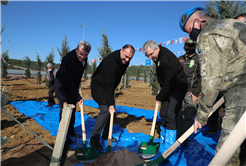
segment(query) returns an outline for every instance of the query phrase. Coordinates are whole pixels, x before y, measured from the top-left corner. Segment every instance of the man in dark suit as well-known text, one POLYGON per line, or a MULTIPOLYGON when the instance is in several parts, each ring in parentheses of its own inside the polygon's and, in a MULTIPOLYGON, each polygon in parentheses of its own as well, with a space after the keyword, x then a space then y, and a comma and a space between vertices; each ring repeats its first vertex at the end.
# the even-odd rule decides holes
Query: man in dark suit
POLYGON ((156 65, 156 72, 158 81, 161 87, 160 93, 156 96, 156 103, 161 106, 160 110, 161 124, 160 128, 161 128, 160 138, 161 142, 159 150, 160 154, 161 154, 167 149, 176 141, 177 131, 177 125, 176 127, 177 117, 179 112, 184 98, 187 91, 187 79, 185 74, 183 68, 178 59, 171 51, 164 47, 158 45, 155 41, 149 40, 143 46, 143 51, 148 58, 153 60, 156 65), (166 135, 168 135, 168 139, 164 139, 166 135))
MULTIPOLYGON (((66 102, 69 104, 71 104, 75 105, 75 107, 72 114, 68 131, 68 134, 74 137, 80 137, 80 135, 76 134, 74 131, 75 114, 76 108, 76 103, 80 104, 78 105, 83 104, 83 100, 79 93, 79 84, 80 86, 82 76, 87 64, 87 61, 88 55, 91 49, 91 45, 87 42, 83 41, 80 41, 76 49, 73 50, 68 53, 63 59, 59 69, 56 76, 55 87, 55 92, 57 97, 59 101, 60 108, 60 112, 59 116, 61 121, 63 107, 63 103, 66 102)), ((73 143, 73 141, 67 137, 66 143, 71 144, 73 143)))
MULTIPOLYGON (((108 139, 109 127, 110 117, 110 113, 115 112, 115 100, 114 96, 115 92, 114 91, 120 82, 122 76, 125 72, 135 52, 134 47, 130 45, 126 45, 119 50, 117 50, 106 56, 102 61, 94 73, 92 77, 91 88, 91 93, 94 100, 98 103, 100 111, 98 115, 90 141, 90 146, 95 146, 98 151, 104 150, 99 141, 102 130, 104 129, 102 136, 102 139, 108 139)), ((112 137, 112 142, 118 141, 112 137)))
POLYGON ((49 96, 48 105, 44 107, 50 107, 56 104, 55 103, 55 102, 53 98, 53 94, 55 90, 54 89, 54 85, 57 71, 59 70, 57 69, 55 69, 52 63, 48 63, 47 66, 48 70, 47 75, 47 79, 49 82, 49 96))

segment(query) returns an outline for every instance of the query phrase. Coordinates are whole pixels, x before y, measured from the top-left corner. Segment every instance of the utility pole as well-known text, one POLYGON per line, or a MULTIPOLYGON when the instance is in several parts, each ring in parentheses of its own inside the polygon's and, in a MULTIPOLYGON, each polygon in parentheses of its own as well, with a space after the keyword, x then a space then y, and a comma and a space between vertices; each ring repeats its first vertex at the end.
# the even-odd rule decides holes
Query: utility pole
POLYGON ((83 26, 83 42, 84 40, 84 36, 85 28, 85 24, 78 26, 81 27, 83 26))

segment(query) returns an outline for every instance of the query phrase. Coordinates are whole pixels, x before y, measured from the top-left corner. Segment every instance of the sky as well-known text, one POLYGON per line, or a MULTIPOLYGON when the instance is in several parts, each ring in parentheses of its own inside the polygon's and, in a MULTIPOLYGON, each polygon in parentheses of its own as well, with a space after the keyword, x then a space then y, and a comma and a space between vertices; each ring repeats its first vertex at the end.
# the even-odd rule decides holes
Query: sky
POLYGON ((179 20, 181 16, 188 8, 196 6, 206 7, 204 1, 111 1, 10 1, 7 6, 1 4, 1 27, 6 26, 1 36, 1 54, 9 48, 9 58, 14 59, 23 59, 27 55, 32 61, 36 61, 36 53, 38 53, 43 63, 53 48, 55 54, 54 63, 60 63, 60 56, 56 48, 61 48, 63 36, 67 35, 68 44, 71 50, 76 48, 79 41, 83 39, 91 44, 92 48, 87 60, 91 60, 100 57, 97 47, 102 45, 100 33, 101 35, 105 29, 109 41, 109 45, 113 47, 113 51, 120 49, 126 44, 132 44, 137 50, 131 61, 132 65, 145 65, 145 54, 139 50, 147 40, 153 40, 159 43, 167 43, 161 46, 166 47, 178 56, 185 53, 178 54, 183 50, 184 43, 177 42, 172 44, 167 42, 173 40, 180 40, 178 39, 189 36, 179 28, 179 20))

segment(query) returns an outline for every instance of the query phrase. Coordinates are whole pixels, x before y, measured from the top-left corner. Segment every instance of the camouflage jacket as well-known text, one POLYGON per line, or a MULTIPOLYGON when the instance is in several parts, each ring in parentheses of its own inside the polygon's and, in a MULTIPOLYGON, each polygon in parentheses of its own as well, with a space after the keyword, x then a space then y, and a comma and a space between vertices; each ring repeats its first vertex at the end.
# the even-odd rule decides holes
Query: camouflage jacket
MULTIPOLYGON (((224 19, 222 20, 210 19, 204 26, 201 32, 198 37, 197 42, 197 47, 199 54, 199 62, 201 66, 201 79, 202 77, 201 86, 201 98, 196 116, 196 119, 201 123, 206 123, 208 114, 211 112, 213 104, 218 96, 219 91, 229 92, 232 88, 233 90, 238 85, 246 84, 246 24, 242 22, 232 19, 224 19)), ((239 92, 241 97, 242 98, 233 103, 226 104, 227 108, 230 107, 245 106, 245 92, 239 92)))

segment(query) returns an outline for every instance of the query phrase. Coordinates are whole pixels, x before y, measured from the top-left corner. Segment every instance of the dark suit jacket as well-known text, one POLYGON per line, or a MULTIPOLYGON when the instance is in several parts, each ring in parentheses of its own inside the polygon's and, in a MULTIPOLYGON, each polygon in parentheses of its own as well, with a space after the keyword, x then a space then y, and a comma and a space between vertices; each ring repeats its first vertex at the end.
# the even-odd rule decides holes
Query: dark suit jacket
POLYGON ((129 63, 125 64, 123 64, 120 58, 120 50, 116 50, 104 58, 94 73, 92 77, 91 88, 91 93, 94 100, 100 105, 105 105, 109 106, 115 104, 114 95, 114 91, 120 82, 121 80, 122 74, 123 76, 126 70, 129 65, 129 63))
POLYGON ((183 68, 178 59, 171 51, 164 47, 160 46, 159 45, 160 51, 158 55, 158 59, 155 62, 156 66, 156 70, 158 81, 161 87, 161 89, 160 93, 156 96, 156 100, 161 101, 169 94, 172 92, 177 91, 187 91, 187 79, 185 74, 183 68))
POLYGON ((71 51, 63 58, 63 59, 59 69, 56 75, 55 86, 55 92, 57 97, 59 101, 67 102, 69 104, 76 104, 76 102, 77 102, 82 99, 82 98, 79 93, 79 87, 84 70, 86 68, 87 62, 87 57, 85 61, 81 62, 78 59, 76 55, 75 49, 71 51))

